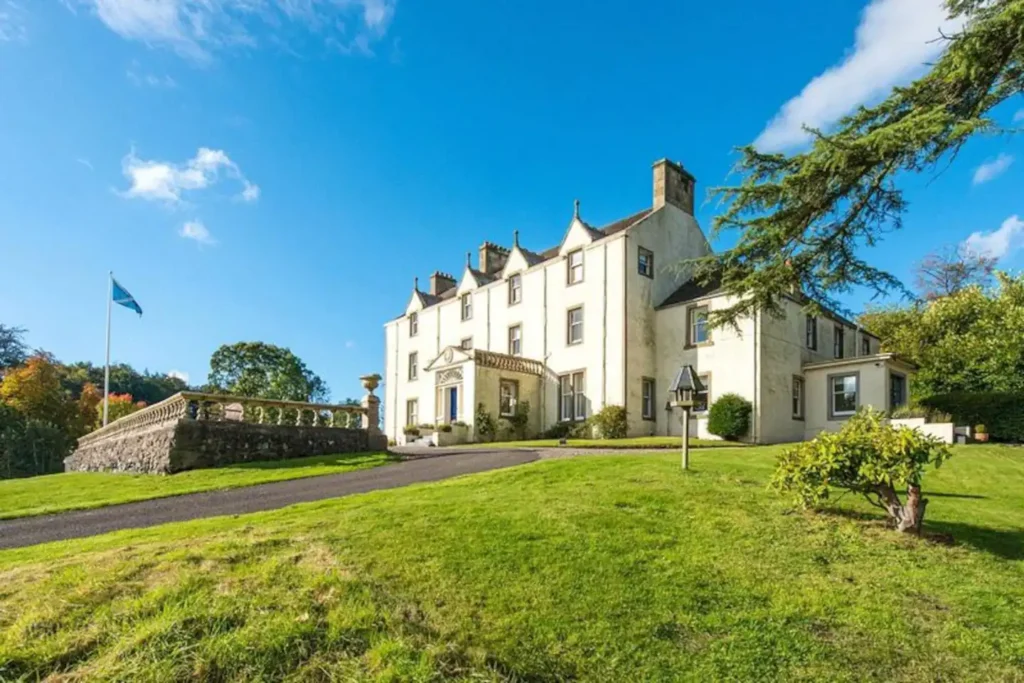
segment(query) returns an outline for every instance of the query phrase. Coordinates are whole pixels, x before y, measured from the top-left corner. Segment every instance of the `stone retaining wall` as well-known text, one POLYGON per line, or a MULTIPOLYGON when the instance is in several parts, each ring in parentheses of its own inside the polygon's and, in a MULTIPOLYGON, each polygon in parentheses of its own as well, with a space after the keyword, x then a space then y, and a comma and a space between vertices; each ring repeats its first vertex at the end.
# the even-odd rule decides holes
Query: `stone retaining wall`
POLYGON ((381 434, 370 434, 367 430, 323 427, 283 426, 226 421, 218 422, 183 419, 154 426, 140 432, 131 432, 89 444, 65 459, 65 471, 109 471, 143 473, 172 473, 193 469, 226 466, 243 462, 270 461, 310 456, 386 450, 386 438, 381 434))

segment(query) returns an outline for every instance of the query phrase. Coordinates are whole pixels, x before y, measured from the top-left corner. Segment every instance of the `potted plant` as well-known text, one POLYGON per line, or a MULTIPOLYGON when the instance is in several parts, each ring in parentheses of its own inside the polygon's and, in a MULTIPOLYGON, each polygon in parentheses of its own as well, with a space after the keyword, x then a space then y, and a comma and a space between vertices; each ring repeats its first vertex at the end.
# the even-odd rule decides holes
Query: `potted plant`
POLYGON ((987 427, 983 424, 977 424, 974 429, 975 434, 974 435, 976 441, 983 443, 988 442, 989 438, 989 435, 987 431, 987 427))

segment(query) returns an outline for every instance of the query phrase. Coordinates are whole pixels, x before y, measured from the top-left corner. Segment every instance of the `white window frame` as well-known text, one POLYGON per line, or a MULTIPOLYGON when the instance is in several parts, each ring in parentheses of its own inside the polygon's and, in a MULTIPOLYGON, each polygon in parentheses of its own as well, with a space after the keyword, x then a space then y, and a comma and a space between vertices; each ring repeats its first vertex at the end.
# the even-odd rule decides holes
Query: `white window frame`
POLYGON ((585 371, 576 371, 559 376, 559 419, 564 422, 573 421, 581 421, 586 419, 585 371), (567 405, 570 410, 566 411, 567 405))
POLYGON ((461 320, 466 321, 472 319, 473 311, 472 293, 466 293, 461 296, 460 302, 461 308, 461 320))
POLYGON ((860 404, 859 385, 860 373, 854 372, 829 375, 827 379, 828 383, 828 413, 830 421, 842 420, 854 415, 860 404), (836 397, 841 394, 845 395, 847 393, 845 389, 845 381, 852 378, 854 382, 854 405, 853 409, 845 409, 841 411, 836 411, 836 397), (841 393, 836 391, 836 380, 843 380, 843 385, 844 389, 841 393))
POLYGON ((460 348, 463 350, 473 350, 473 337, 463 338, 460 342, 460 348))
POLYGON ((566 257, 567 269, 567 284, 572 285, 580 283, 584 281, 585 274, 584 269, 584 260, 583 249, 578 249, 568 253, 566 257), (578 257, 578 263, 574 263, 575 257, 578 257))
POLYGON ((708 328, 709 306, 705 305, 693 306, 688 309, 687 317, 688 327, 687 334, 689 346, 696 346, 711 343, 711 332, 708 328), (697 321, 699 313, 703 313, 703 323, 702 328, 704 332, 704 340, 697 340, 697 321))
POLYGON ((654 254, 651 250, 638 246, 638 274, 645 277, 652 279, 654 278, 654 254), (646 265, 644 260, 646 256, 646 265))
POLYGON ((517 356, 522 356, 522 323, 514 325, 508 327, 508 355, 517 356))
POLYGON ((409 336, 414 337, 418 335, 418 312, 412 312, 409 317, 409 336))
POLYGON ((418 426, 418 399, 408 399, 406 402, 406 426, 418 426))
POLYGON ((584 329, 583 306, 577 306, 568 310, 566 315, 567 333, 566 340, 568 345, 577 345, 582 343, 584 338, 584 329), (573 313, 579 313, 579 321, 573 322, 573 313), (578 328, 578 338, 574 338, 573 329, 578 328))
POLYGON ((411 352, 408 357, 409 366, 408 367, 408 381, 416 381, 418 378, 418 352, 411 352))
POLYGON ((499 379, 499 416, 504 417, 509 417, 514 416, 519 397, 519 382, 514 380, 499 379))
POLYGON ((508 305, 515 305, 521 303, 522 299, 522 275, 518 273, 510 276, 508 283, 509 287, 508 294, 508 305))
POLYGON ((641 409, 642 420, 654 421, 656 418, 655 395, 655 379, 648 377, 641 378, 641 396, 642 400, 641 409))
POLYGON ((696 402, 692 410, 696 413, 706 413, 710 408, 712 402, 711 397, 711 387, 712 377, 710 372, 698 374, 698 378, 704 387, 704 391, 695 393, 696 402), (704 396, 704 402, 701 408, 699 397, 702 395, 704 396))

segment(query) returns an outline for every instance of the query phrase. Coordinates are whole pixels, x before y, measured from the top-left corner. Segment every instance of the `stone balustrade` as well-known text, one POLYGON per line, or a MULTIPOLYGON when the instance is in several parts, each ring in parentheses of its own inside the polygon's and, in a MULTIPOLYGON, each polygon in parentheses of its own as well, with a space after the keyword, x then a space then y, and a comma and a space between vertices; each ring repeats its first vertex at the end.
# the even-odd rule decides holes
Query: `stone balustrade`
POLYGON ((79 439, 77 451, 64 461, 67 470, 103 470, 145 472, 169 472, 241 462, 382 449, 388 443, 379 428, 379 398, 372 394, 380 379, 377 374, 361 378, 368 392, 359 405, 322 404, 186 391, 117 420, 79 439))

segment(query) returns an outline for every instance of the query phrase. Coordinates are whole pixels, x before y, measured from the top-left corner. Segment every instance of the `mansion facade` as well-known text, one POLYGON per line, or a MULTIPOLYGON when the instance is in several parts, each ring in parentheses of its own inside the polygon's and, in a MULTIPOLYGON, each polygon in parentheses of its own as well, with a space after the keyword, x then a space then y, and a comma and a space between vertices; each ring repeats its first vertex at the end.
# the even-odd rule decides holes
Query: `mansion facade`
POLYGON ((725 392, 748 398, 753 408, 749 441, 770 443, 801 440, 837 427, 862 404, 886 411, 905 402, 914 368, 893 355, 880 353, 879 340, 839 315, 806 316, 796 298, 786 301, 784 317, 756 314, 741 321, 737 329, 709 329, 708 312, 731 303, 715 286, 699 286, 678 266, 685 260, 710 253, 710 245, 694 217, 695 178, 677 163, 662 159, 653 165, 653 205, 603 227, 590 226, 580 216, 579 203, 559 245, 539 252, 520 246, 517 233, 508 248, 486 241, 480 248, 475 268, 469 256, 460 277, 435 271, 425 292, 416 283, 403 315, 385 324, 385 431, 389 439, 403 444, 405 425, 464 422, 472 429, 478 405, 496 418, 511 415, 522 402, 528 403, 528 431, 535 435, 560 422, 580 422, 608 405, 626 406, 630 435, 681 435, 681 414, 668 406, 668 386, 682 365, 692 365, 706 389, 690 423, 692 436, 707 437, 706 408, 725 392))

